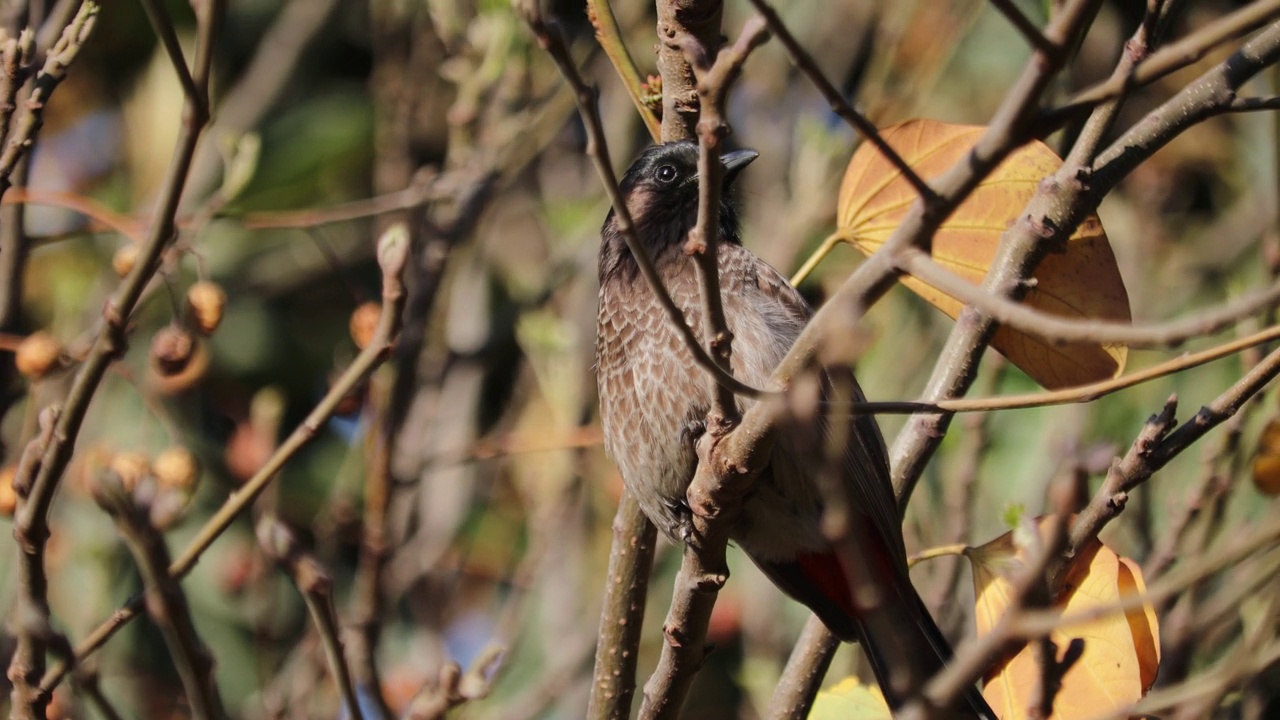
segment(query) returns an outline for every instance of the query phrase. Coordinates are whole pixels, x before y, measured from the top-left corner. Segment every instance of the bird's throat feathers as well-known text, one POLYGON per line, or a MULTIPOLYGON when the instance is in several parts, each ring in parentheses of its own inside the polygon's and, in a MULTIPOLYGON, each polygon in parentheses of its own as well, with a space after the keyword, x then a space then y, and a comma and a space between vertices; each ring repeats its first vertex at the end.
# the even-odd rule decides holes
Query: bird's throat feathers
MULTIPOLYGON (((696 224, 699 203, 698 146, 696 142, 683 141, 647 147, 630 166, 620 182, 620 190, 640 243, 658 271, 677 269, 690 260, 684 249, 690 232, 696 224)), ((602 227, 599 271, 601 281, 617 273, 633 279, 639 272, 639 265, 626 243, 615 212, 611 209, 602 227)), ((752 152, 745 160, 726 165, 719 212, 719 240, 736 244, 740 242, 737 211, 731 199, 731 184, 741 168, 756 155, 752 152)))
MULTIPOLYGON (((672 202, 643 191, 628 198, 628 209, 635 224, 636 237, 657 270, 675 270, 677 266, 691 260, 684 248, 696 223, 697 203, 695 187, 693 203, 672 202)), ((602 229, 599 272, 601 281, 617 272, 630 278, 638 276, 639 266, 618 226, 615 214, 611 210, 602 229)), ((720 242, 741 244, 736 211, 728 198, 722 200, 719 214, 720 242)))

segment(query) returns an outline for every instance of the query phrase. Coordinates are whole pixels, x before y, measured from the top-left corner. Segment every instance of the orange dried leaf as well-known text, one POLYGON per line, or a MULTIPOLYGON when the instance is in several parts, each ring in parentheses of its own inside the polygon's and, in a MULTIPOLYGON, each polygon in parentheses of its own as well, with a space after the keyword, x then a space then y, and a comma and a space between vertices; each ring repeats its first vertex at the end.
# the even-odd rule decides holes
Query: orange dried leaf
MULTIPOLYGON (((1153 608, 1147 603, 1139 609, 1112 613, 1098 620, 1065 627, 1049 635, 1059 649, 1059 661, 1073 638, 1084 639, 1083 654, 1067 672, 1055 701, 1053 717, 1062 720, 1106 715, 1143 697, 1154 681, 1160 660, 1159 631, 1153 608)), ((1126 597, 1146 593, 1138 565, 1121 557, 1096 540, 1081 550, 1064 574, 1061 587, 1056 588, 1055 606, 1066 617, 1118 603, 1126 597)), ((989 631, 1010 608, 1012 590, 1006 578, 1009 571, 1025 561, 1010 532, 985 545, 969 552, 975 580, 977 633, 981 636, 989 631)), ((1042 675, 1036 646, 1028 645, 987 672, 983 695, 1002 720, 1029 717, 1029 707, 1042 675)))
POLYGON ((1252 477, 1255 486, 1260 493, 1271 496, 1280 495, 1280 418, 1272 418, 1263 430, 1258 442, 1258 448, 1254 457, 1252 467, 1252 477))
MULTIPOLYGON (((1041 180, 1057 171, 1062 161, 1044 144, 1036 141, 1016 151, 975 189, 933 236, 932 257, 960 277, 980 285, 995 256, 1002 234, 1011 226, 1034 195, 1041 180)), ((1050 252, 1033 273, 1036 283, 1023 301, 1040 310, 1065 317, 1129 321, 1130 315, 1127 293, 1105 233, 1096 215, 1089 215, 1070 238, 1065 252, 1050 252)), ((841 237, 866 255, 883 245, 903 219, 917 196, 913 188, 870 143, 864 143, 850 161, 840 190, 837 220, 841 237)), ((1074 343, 1056 346, 1002 326, 991 345, 1046 388, 1061 388, 1112 378, 1122 373, 1128 354, 1125 346, 1095 343, 1074 343)), ((985 128, 912 119, 881 131, 884 138, 922 178, 938 176, 968 153, 985 128)), ((964 304, 915 278, 906 277, 903 284, 952 318, 957 318, 964 304)))

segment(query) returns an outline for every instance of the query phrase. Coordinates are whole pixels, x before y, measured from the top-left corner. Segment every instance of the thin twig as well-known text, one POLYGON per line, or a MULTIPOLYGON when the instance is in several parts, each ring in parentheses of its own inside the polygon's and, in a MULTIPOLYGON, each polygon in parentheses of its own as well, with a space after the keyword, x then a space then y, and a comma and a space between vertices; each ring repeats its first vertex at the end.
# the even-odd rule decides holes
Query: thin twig
POLYGON ((47 56, 43 67, 37 75, 28 98, 0 157, 0 197, 10 186, 10 178, 21 159, 25 157, 44 121, 44 112, 51 94, 65 77, 68 69, 93 31, 96 24, 99 6, 92 2, 85 2, 47 56))
POLYGON ((811 614, 805 624, 779 679, 765 716, 771 720, 804 720, 808 717, 814 701, 840 642, 817 616, 811 614))
MULTIPOLYGON (((724 106, 729 88, 739 74, 749 54, 769 37, 764 23, 758 16, 748 21, 736 43, 716 56, 713 65, 705 49, 691 36, 687 37, 686 54, 695 71, 701 110, 697 125, 698 149, 698 207, 696 221, 685 244, 684 253, 693 257, 701 291, 704 340, 708 353, 726 373, 732 373, 732 333, 725 318, 720 289, 717 247, 720 240, 720 208, 724 168, 720 159, 719 144, 731 129, 724 117, 724 106)), ((706 420, 706 431, 713 436, 720 436, 738 422, 739 414, 733 392, 711 377, 712 405, 706 420)))
POLYGON ((266 555, 288 575, 298 589, 314 622, 348 717, 354 720, 363 720, 363 714, 352 680, 340 636, 340 629, 333 602, 333 579, 315 557, 301 548, 293 534, 274 515, 266 514, 258 521, 256 532, 259 545, 266 555))
POLYGON ((614 67, 647 129, 652 139, 656 142, 661 140, 661 120, 646 100, 641 76, 631 55, 627 48, 609 0, 587 0, 587 14, 594 28, 597 40, 614 67))
MULTIPOLYGON (((376 329, 369 343, 337 379, 317 405, 254 475, 215 512, 169 567, 169 575, 179 580, 190 572, 203 554, 245 508, 254 502, 287 463, 318 434, 346 396, 386 360, 398 336, 405 295, 402 278, 409 251, 406 231, 398 225, 389 229, 379 240, 378 257, 382 273, 382 308, 376 329)), ((76 659, 82 660, 99 648, 122 627, 138 615, 142 603, 136 596, 90 633, 76 648, 76 659)), ((61 663, 50 669, 41 682, 40 692, 47 697, 70 670, 68 663, 61 663)))
POLYGON ((917 192, 926 204, 937 202, 936 193, 882 137, 873 123, 851 105, 821 71, 809 53, 788 30, 775 9, 763 0, 750 0, 765 21, 771 31, 786 48, 793 62, 799 70, 807 76, 828 102, 832 110, 844 120, 876 148, 881 154, 917 192))
MULTIPOLYGON (((663 630, 665 641, 657 667, 644 687, 644 698, 639 717, 648 720, 678 717, 691 684, 705 661, 707 628, 718 593, 728 576, 725 554, 730 527, 742 496, 716 493, 699 495, 696 476, 688 494, 698 543, 686 545, 663 630)), ((727 372, 731 361, 731 335, 721 304, 716 251, 720 229, 719 214, 722 167, 718 149, 720 139, 729 131, 723 113, 728 91, 752 50, 768 39, 766 24, 758 16, 747 21, 737 42, 720 52, 701 43, 691 35, 684 36, 684 44, 697 78, 700 112, 696 130, 699 140, 699 203, 697 220, 684 249, 694 257, 702 291, 703 325, 709 352, 727 372)), ((700 457, 739 422, 738 408, 732 393, 718 384, 706 420, 706 431, 698 443, 700 457)))
POLYGON ((1046 38, 1029 18, 1010 0, 990 0, 991 5, 997 9, 1029 43, 1033 48, 1048 56, 1062 52, 1062 48, 1054 44, 1046 38))
MULTIPOLYGON (((351 646, 352 663, 359 685, 380 704, 386 705, 380 689, 382 685, 377 662, 377 649, 382 630, 382 618, 386 603, 383 573, 392 550, 389 544, 389 509, 393 491, 390 467, 391 439, 387 422, 391 378, 379 374, 370 381, 367 417, 371 418, 367 432, 367 462, 364 487, 364 514, 361 526, 360 549, 351 601, 351 615, 354 634, 351 646)), ((389 709, 382 707, 384 715, 390 716, 389 709)))
POLYGON ((1124 95, 1192 64, 1204 57, 1217 46, 1248 33, 1276 19, 1280 14, 1280 0, 1260 0, 1244 7, 1203 27, 1191 34, 1156 51, 1121 75, 1115 75, 1100 84, 1077 93, 1059 107, 1045 113, 1039 122, 1041 135, 1057 126, 1076 112, 1124 95))
POLYGON ((177 34, 167 10, 160 0, 142 0, 142 4, 154 30, 161 42, 180 82, 187 100, 195 104, 201 116, 207 116, 208 112, 206 104, 207 98, 202 89, 198 87, 185 58, 177 34))
POLYGON ((213 659, 196 631, 187 600, 178 582, 166 572, 169 556, 163 537, 150 522, 147 509, 140 507, 131 492, 125 490, 120 477, 109 471, 94 485, 94 498, 115 521, 141 572, 145 587, 144 594, 147 611, 161 631, 184 687, 193 716, 198 720, 218 720, 226 716, 215 679, 213 659))
POLYGON ((1280 304, 1280 282, 1260 291, 1245 295, 1225 304, 1177 321, 1146 326, 1095 319, 1078 319, 1052 314, 992 293, 970 283, 946 268, 927 254, 909 247, 898 256, 898 266, 905 272, 997 321, 1020 332, 1058 345, 1073 342, 1088 342, 1125 345, 1137 348, 1175 347, 1191 339, 1213 334, 1253 315, 1280 304))
MULTIPOLYGON (((58 412, 56 429, 39 448, 40 461, 33 456, 13 484, 23 489, 15 515, 14 536, 18 550, 19 605, 22 612, 47 626, 49 614, 45 568, 46 543, 49 536, 48 515, 56 487, 67 464, 84 415, 111 359, 123 344, 123 320, 116 327, 107 322, 90 358, 74 379, 71 392, 58 412)), ((29 146, 43 119, 43 108, 53 87, 65 76, 66 69, 94 27, 99 6, 85 2, 50 53, 40 74, 45 84, 38 77, 27 104, 0 159, 0 192, 8 188, 10 173, 29 146)), ((12 711, 17 720, 33 720, 44 717, 49 698, 36 684, 44 673, 46 642, 37 633, 20 632, 8 673, 13 682, 12 711)), ((142 268, 137 268, 124 289, 140 288, 150 274, 143 278, 142 268)), ((165 186, 168 193, 176 196, 186 169, 184 164, 174 180, 165 186)), ((201 25, 201 37, 206 43, 212 40, 212 23, 201 25)), ((186 125, 190 138, 189 147, 193 147, 200 129, 186 125)), ((163 217, 173 209, 161 202, 158 227, 163 225, 163 217)), ((115 306, 125 308, 126 315, 134 306, 127 296, 115 306)), ((165 238, 157 236, 154 241, 156 255, 165 238)))

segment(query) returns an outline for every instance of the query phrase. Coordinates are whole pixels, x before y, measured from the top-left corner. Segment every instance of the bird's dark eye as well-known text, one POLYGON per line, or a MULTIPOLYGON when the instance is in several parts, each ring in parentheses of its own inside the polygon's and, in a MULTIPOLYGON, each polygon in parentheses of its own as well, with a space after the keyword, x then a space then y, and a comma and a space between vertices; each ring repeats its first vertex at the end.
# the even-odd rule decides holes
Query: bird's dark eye
POLYGON ((675 167, 671 165, 661 165, 656 172, 656 176, 659 181, 665 183, 669 183, 675 180, 677 175, 677 171, 675 167))

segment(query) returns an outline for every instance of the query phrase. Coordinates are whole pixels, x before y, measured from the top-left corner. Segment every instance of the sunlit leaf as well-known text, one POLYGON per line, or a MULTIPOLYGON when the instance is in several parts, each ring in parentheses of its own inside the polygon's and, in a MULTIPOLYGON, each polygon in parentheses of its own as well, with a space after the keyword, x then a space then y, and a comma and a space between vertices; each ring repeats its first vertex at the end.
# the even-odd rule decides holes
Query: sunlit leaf
POLYGON ((847 677, 828 690, 819 692, 809 715, 809 720, 890 720, 892 714, 879 688, 872 685, 864 685, 857 677, 847 677))
MULTIPOLYGON (((1061 658, 1073 638, 1084 639, 1083 654, 1067 672, 1054 704, 1054 718, 1066 720, 1104 715, 1140 699, 1154 682, 1160 659, 1159 630, 1153 607, 1148 604, 1126 613, 1116 612, 1089 623, 1070 626, 1050 634, 1061 658)), ((1139 567, 1095 540, 1081 550, 1063 575, 1061 586, 1055 589, 1055 607, 1068 616, 1120 602, 1125 597, 1146 593, 1139 567)), ((988 633, 1008 611, 1013 598, 1008 576, 1023 565, 1026 550, 1011 531, 981 547, 970 550, 977 599, 976 618, 978 636, 988 633)), ((1042 675, 1036 646, 1028 645, 987 672, 983 695, 1003 720, 1028 717, 1029 707, 1042 675)))
MULTIPOLYGON (((1036 141, 1015 152, 998 167, 943 224, 933 239, 932 256, 949 270, 977 285, 981 283, 996 253, 1002 235, 1022 213, 1042 180, 1058 169, 1062 162, 1045 144, 1036 141)), ((1127 293, 1099 218, 1090 214, 1070 238, 1065 252, 1049 252, 1034 273, 1036 283, 1024 301, 1042 311, 1068 317, 1129 321, 1130 315, 1127 293)), ((868 255, 883 245, 902 220, 917 196, 913 188, 870 143, 864 143, 850 161, 839 193, 838 221, 840 237, 868 255)), ((1112 344, 1078 343, 1056 346, 1007 328, 1000 328, 991 345, 1048 389, 1066 387, 1112 378, 1123 371, 1128 348, 1112 344)), ((985 128, 912 119, 881 131, 885 139, 925 180, 939 175, 968 153, 985 128)), ((903 284, 954 319, 964 307, 963 303, 909 276, 903 284)))

